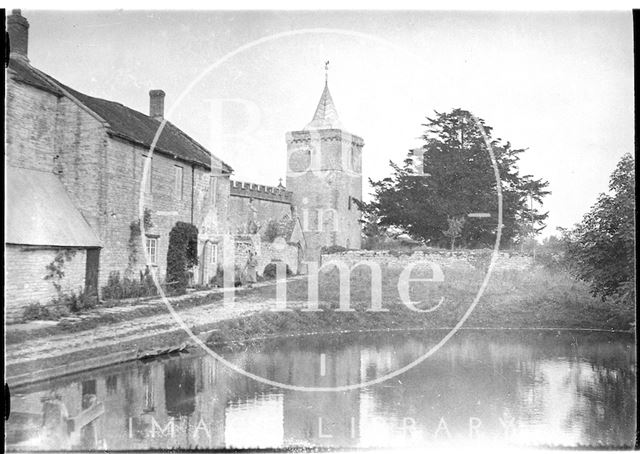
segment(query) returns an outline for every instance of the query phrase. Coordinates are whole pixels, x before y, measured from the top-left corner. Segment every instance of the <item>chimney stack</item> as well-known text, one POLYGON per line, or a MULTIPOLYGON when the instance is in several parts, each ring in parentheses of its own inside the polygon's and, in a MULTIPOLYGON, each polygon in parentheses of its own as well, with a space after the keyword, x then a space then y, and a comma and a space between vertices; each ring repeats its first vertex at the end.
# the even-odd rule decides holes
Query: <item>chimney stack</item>
POLYGON ((150 90, 149 94, 150 98, 150 111, 149 116, 159 121, 162 121, 164 117, 164 104, 165 92, 162 90, 150 90))
POLYGON ((10 52, 10 58, 21 58, 28 61, 28 35, 29 23, 21 14, 21 9, 13 9, 11 15, 7 17, 7 27, 9 36, 10 52))

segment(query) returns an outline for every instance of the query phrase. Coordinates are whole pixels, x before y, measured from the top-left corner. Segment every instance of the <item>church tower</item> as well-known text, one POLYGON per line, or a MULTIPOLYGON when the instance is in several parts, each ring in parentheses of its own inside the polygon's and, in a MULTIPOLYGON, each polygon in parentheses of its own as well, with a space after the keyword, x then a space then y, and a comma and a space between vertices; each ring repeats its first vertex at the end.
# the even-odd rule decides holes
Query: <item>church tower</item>
POLYGON ((286 184, 287 190, 293 192, 293 203, 302 225, 307 246, 306 260, 319 260, 321 248, 325 246, 340 246, 350 249, 359 249, 361 245, 360 211, 353 199, 362 200, 362 179, 361 170, 363 139, 344 130, 329 90, 327 77, 325 77, 325 85, 313 118, 302 130, 286 133, 288 163, 286 184))

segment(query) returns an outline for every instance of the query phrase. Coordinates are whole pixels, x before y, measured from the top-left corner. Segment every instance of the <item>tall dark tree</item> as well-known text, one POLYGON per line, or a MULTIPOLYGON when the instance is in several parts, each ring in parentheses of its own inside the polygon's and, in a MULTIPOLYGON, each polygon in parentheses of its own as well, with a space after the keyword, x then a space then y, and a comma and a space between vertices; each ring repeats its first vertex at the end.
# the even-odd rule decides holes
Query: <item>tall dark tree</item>
POLYGON ((596 203, 573 230, 565 232, 565 239, 567 243, 566 258, 577 276, 590 283, 593 294, 607 297, 616 295, 623 301, 632 305, 635 301, 635 162, 629 153, 622 157, 610 178, 609 193, 601 194, 596 203))
MULTIPOLYGON (((496 179, 490 156, 482 132, 469 111, 456 109, 449 113, 435 113, 435 118, 427 118, 426 129, 423 136, 424 144, 421 148, 411 151, 401 166, 390 161, 393 176, 377 181, 369 180, 374 190, 373 202, 360 206, 367 213, 374 213, 380 225, 400 227, 416 238, 420 238, 433 245, 444 246, 455 242, 465 247, 480 247, 492 245, 496 240, 498 203, 496 179), (465 219, 452 238, 451 219, 465 219), (491 218, 479 218, 469 217, 470 213, 489 213, 491 218)), ((491 138, 492 128, 479 119, 493 150, 500 176, 503 201, 503 218, 502 245, 511 243, 525 222, 538 232, 545 227, 544 221, 548 215, 531 206, 532 199, 540 205, 547 192, 548 182, 529 175, 520 175, 517 164, 523 149, 514 149, 509 142, 491 138)))
POLYGON ((185 293, 189 280, 189 270, 193 267, 198 265, 197 245, 198 229, 192 224, 179 221, 172 229, 169 234, 169 242, 167 254, 167 270, 166 275, 167 289, 173 293, 181 294, 185 293))

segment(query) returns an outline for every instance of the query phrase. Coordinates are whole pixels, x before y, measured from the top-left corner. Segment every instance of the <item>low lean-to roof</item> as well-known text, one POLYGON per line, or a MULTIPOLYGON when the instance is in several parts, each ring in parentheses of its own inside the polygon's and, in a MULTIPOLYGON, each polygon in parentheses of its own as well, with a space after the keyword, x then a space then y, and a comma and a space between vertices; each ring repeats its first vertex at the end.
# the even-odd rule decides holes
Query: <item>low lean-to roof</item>
POLYGON ((82 247, 84 248, 101 247, 100 241, 83 216, 75 207, 59 178, 52 173, 6 166, 6 174, 5 243, 10 244, 41 246, 82 247))
MULTIPOLYGON (((23 82, 51 92, 59 96, 65 96, 65 91, 105 121, 111 134, 144 147, 150 147, 160 126, 161 122, 119 103, 89 96, 64 85, 22 60, 11 58, 9 67, 13 72, 15 78, 23 82)), ((232 173, 232 168, 222 161, 215 157, 201 145, 167 120, 159 137, 154 151, 186 161, 201 165, 208 169, 215 168, 215 162, 221 162, 222 173, 232 173)))

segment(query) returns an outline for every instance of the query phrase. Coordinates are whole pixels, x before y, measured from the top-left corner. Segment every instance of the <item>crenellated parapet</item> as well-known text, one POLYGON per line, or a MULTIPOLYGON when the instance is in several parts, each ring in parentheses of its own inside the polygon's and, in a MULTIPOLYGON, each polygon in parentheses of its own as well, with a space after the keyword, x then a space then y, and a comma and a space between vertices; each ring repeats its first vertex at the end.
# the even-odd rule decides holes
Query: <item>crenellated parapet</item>
POLYGON ((307 144, 313 142, 341 142, 345 146, 351 146, 361 148, 364 146, 364 141, 361 137, 339 129, 328 129, 326 130, 313 130, 291 131, 286 133, 286 140, 288 143, 301 144, 307 144))
POLYGON ((242 197, 292 204, 292 192, 288 191, 282 187, 269 186, 246 182, 236 181, 231 181, 230 190, 230 195, 233 197, 242 197))

